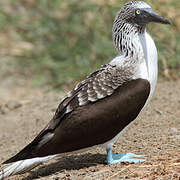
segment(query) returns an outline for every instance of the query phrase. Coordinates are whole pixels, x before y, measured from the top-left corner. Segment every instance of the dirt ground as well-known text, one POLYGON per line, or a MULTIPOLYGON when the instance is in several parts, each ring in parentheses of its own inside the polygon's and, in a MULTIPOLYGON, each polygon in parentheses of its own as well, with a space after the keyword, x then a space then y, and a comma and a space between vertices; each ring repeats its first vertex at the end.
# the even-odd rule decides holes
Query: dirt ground
MULTIPOLYGON (((48 179, 52 179, 56 180, 60 179, 77 180, 82 179, 87 180, 96 179, 100 180, 123 179, 130 179, 135 180, 139 179, 156 180, 179 180, 180 178, 180 81, 174 82, 159 82, 157 86, 155 94, 151 102, 134 123, 119 139, 114 146, 113 151, 118 153, 123 152, 132 152, 138 154, 145 154, 147 159, 145 162, 137 164, 126 164, 106 165, 104 162, 106 156, 105 153, 105 149, 99 148, 90 150, 83 153, 64 157, 59 157, 44 164, 23 175, 14 176, 8 179, 24 179, 22 180, 39 179, 43 180, 48 179)), ((64 93, 51 92, 47 92, 41 89, 34 89, 29 87, 26 80, 12 88, 13 81, 7 79, 5 83, 2 80, 0 91, 0 163, 14 155, 32 140, 51 118, 64 93)), ((0 168, 4 168, 1 164, 0 168)))

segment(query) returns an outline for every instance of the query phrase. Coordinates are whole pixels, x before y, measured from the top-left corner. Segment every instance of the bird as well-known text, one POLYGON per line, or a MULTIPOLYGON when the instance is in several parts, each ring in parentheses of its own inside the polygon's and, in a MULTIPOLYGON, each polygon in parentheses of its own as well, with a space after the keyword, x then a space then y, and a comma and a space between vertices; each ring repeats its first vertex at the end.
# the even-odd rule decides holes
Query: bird
POLYGON ((0 172, 0 179, 14 175, 26 172, 44 162, 57 156, 69 154, 87 150, 87 149, 100 146, 105 148, 107 153, 106 164, 114 164, 124 162, 134 163, 143 162, 146 160, 143 155, 137 155, 133 153, 122 153, 116 154, 112 152, 113 145, 119 137, 134 121, 146 106, 152 97, 157 82, 158 70, 158 56, 156 47, 153 40, 146 30, 146 25, 152 22, 164 24, 172 24, 169 20, 155 13, 147 3, 143 1, 129 1, 118 12, 113 23, 112 34, 114 45, 117 50, 117 56, 108 63, 102 66, 79 83, 70 91, 66 95, 62 100, 57 108, 55 113, 52 119, 45 127, 35 138, 31 143, 26 146, 14 156, 4 162, 3 164, 14 163, 0 172))

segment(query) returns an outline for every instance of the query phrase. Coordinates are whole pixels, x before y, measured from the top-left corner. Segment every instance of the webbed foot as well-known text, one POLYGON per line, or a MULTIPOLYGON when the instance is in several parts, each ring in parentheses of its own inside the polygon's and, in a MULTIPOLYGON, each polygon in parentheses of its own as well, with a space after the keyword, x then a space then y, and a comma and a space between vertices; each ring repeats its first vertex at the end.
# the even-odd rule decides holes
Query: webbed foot
POLYGON ((136 163, 143 162, 147 159, 145 159, 140 158, 145 156, 143 155, 137 155, 133 153, 126 153, 114 154, 112 151, 112 149, 107 149, 107 156, 106 163, 109 164, 114 164, 123 162, 136 163))

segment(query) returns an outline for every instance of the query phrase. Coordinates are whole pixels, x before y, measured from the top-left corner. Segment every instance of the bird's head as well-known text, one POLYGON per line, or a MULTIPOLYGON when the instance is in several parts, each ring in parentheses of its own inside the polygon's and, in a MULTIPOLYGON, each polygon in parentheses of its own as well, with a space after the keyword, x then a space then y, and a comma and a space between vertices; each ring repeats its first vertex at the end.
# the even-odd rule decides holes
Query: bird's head
POLYGON ((134 24, 132 25, 144 26, 151 22, 153 22, 165 24, 170 24, 170 21, 154 12, 150 6, 146 3, 142 1, 133 1, 125 4, 121 9, 116 17, 115 21, 123 21, 127 23, 134 24))
POLYGON ((137 44, 134 41, 139 33, 143 33, 145 32, 145 28, 148 23, 153 22, 165 24, 170 24, 170 21, 154 12, 150 6, 146 3, 142 1, 132 1, 127 3, 120 9, 120 10, 115 18, 113 25, 112 33, 113 41, 117 50, 122 53, 126 56, 134 54, 134 50, 137 44))

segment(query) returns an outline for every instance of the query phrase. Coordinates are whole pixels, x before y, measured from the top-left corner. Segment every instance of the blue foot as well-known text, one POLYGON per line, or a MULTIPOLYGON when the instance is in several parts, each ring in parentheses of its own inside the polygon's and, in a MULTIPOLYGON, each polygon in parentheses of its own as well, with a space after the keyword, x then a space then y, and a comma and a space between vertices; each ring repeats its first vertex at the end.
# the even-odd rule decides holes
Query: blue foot
POLYGON ((126 153, 114 154, 112 151, 112 149, 107 149, 107 156, 106 163, 109 164, 114 164, 123 162, 136 163, 143 162, 147 159, 139 159, 137 158, 144 157, 144 155, 137 155, 133 153, 126 153))

